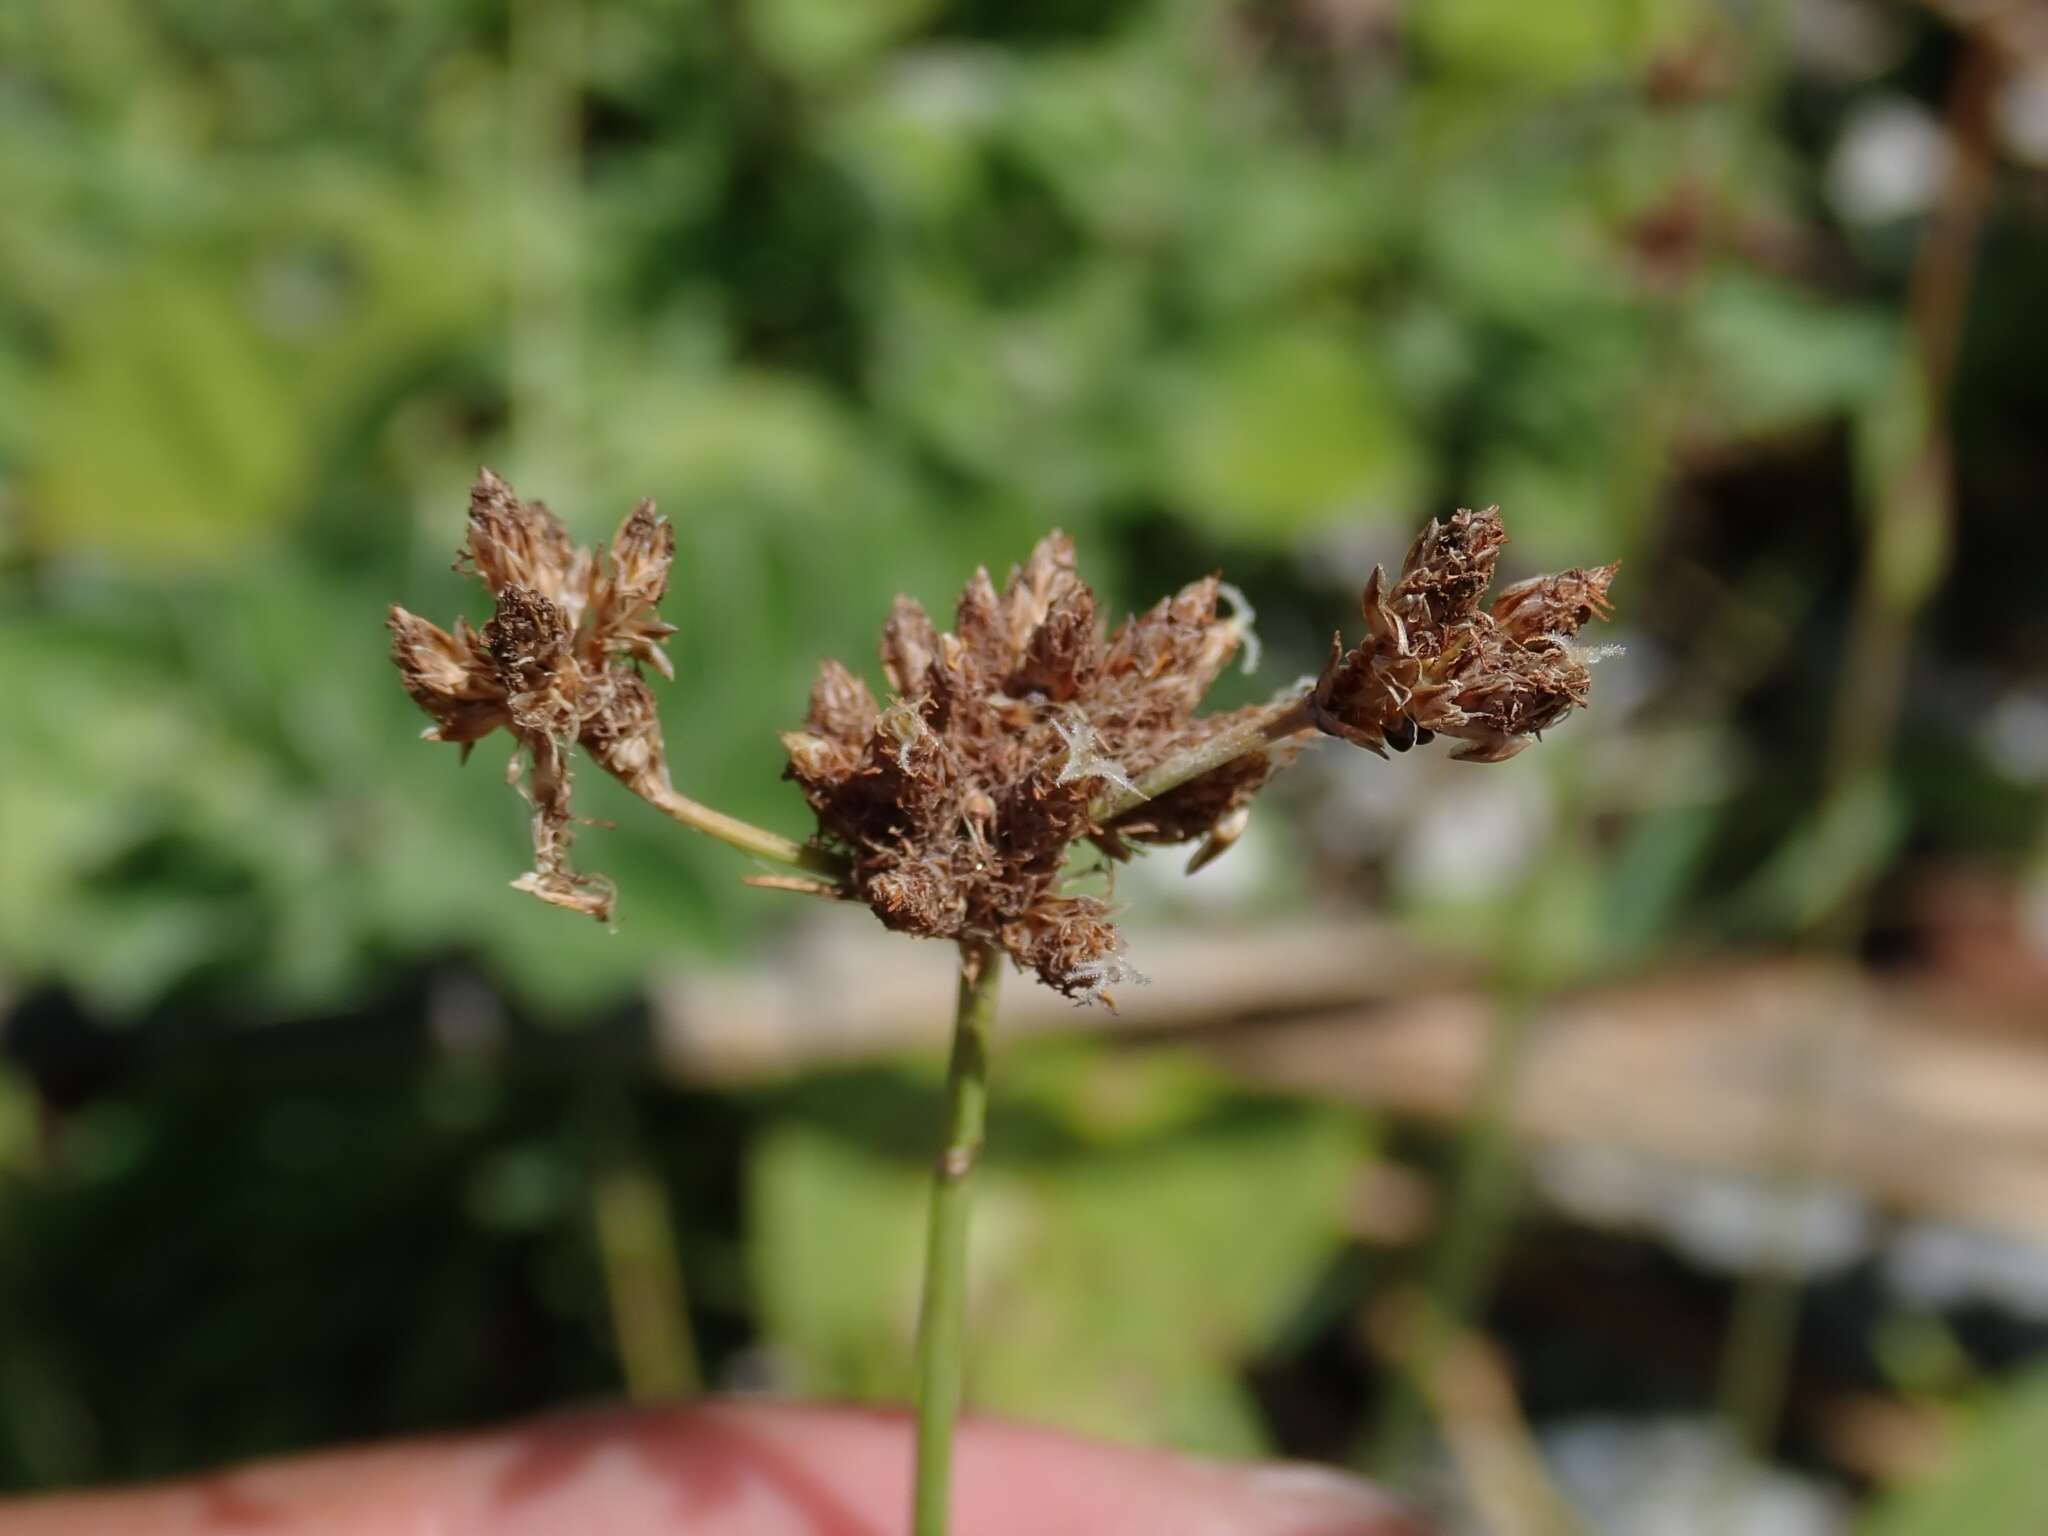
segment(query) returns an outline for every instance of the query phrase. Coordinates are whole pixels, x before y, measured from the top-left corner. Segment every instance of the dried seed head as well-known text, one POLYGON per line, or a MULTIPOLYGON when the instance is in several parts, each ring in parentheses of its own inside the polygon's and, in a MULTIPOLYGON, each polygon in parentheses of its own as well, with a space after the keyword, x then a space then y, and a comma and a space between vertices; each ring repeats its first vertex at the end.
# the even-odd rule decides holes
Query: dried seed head
POLYGON ((1340 635, 1310 697, 1310 713, 1318 728, 1378 753, 1404 750, 1438 733, 1466 742, 1453 756, 1461 761, 1503 762, 1587 700, 1591 677, 1565 641, 1591 620, 1608 614, 1606 595, 1619 564, 1531 579, 1504 590, 1489 610, 1479 607, 1506 539, 1497 507, 1481 511, 1461 510, 1445 523, 1432 522, 1419 534, 1391 588, 1376 567, 1361 597, 1368 634, 1358 647, 1347 649, 1340 635))
POLYGON ((663 646, 675 627, 660 620, 654 611, 665 595, 675 547, 674 527, 656 515, 654 502, 644 500, 624 519, 611 544, 610 571, 593 581, 590 608, 593 633, 607 653, 647 664, 672 681, 673 666, 663 646))
POLYGON ((498 591, 496 612, 483 628, 483 637, 515 723, 521 730, 559 736, 572 730, 581 707, 581 681, 570 652, 570 630, 563 610, 533 589, 513 584, 498 591))
POLYGON ((604 672, 593 686, 590 707, 582 722, 578 740, 594 761, 636 793, 649 798, 669 784, 664 744, 653 695, 640 676, 616 666, 604 672))
MULTIPOLYGON (((1236 590, 1209 576, 1107 632, 1063 534, 1049 534, 999 590, 983 570, 963 590, 950 632, 940 633, 916 603, 899 598, 884 628, 880 654, 894 696, 883 706, 847 668, 826 661, 813 688, 804 728, 783 736, 790 766, 826 837, 846 852, 847 887, 897 931, 998 945, 1068 996, 1108 1001, 1108 986, 1133 979, 1106 903, 1060 889, 1067 851, 1084 838, 1118 861, 1140 844, 1197 842, 1196 869, 1241 836, 1252 796, 1299 748, 1304 721, 1379 752, 1404 751, 1440 732, 1462 738, 1461 759, 1498 762, 1586 700, 1588 659, 1567 642, 1605 609, 1614 565, 1520 582, 1481 608, 1505 537, 1495 508, 1427 525, 1391 585, 1377 568, 1361 596, 1367 636, 1353 649, 1337 639, 1321 676, 1281 707, 1202 717, 1194 713, 1219 673, 1252 642, 1250 609, 1236 590), (1142 798, 1146 779, 1169 787, 1142 798)), ((535 868, 515 884, 544 900, 603 918, 612 910, 611 886, 572 869, 571 749, 577 746, 645 799, 672 797, 659 722, 640 667, 670 674, 664 643, 673 630, 656 615, 674 562, 674 531, 644 502, 625 518, 607 551, 576 549, 554 515, 485 470, 471 494, 466 559, 490 590, 495 612, 479 631, 460 619, 451 633, 393 607, 393 656, 408 692, 432 720, 427 737, 470 746, 501 727, 519 743, 509 776, 531 803, 535 868)))
POLYGON ((1500 551, 1507 539, 1497 506, 1476 512, 1460 508, 1447 522, 1430 521, 1418 535, 1407 553, 1395 595, 1415 623, 1441 626, 1471 613, 1490 584, 1500 551))
POLYGON ((1273 756, 1255 752, 1180 787, 1105 827, 1091 818, 1090 801, 1106 787, 1126 785, 1237 717, 1197 718, 1192 711, 1240 646, 1244 626, 1217 613, 1218 583, 1206 578, 1107 634, 1091 592, 1077 576, 1072 542, 1056 532, 1041 542, 1001 589, 978 571, 960 597, 951 633, 938 633, 918 605, 900 598, 882 631, 882 666, 898 697, 885 709, 837 662, 822 667, 803 730, 785 736, 790 768, 828 837, 848 851, 853 889, 893 929, 930 936, 997 943, 1050 985, 1076 998, 1095 998, 1122 973, 1116 931, 1104 902, 1060 891, 1062 864, 1072 843, 1092 837, 1114 858, 1128 857, 1132 843, 1199 839, 1241 807, 1272 770, 1273 756))
POLYGON ((465 755, 477 740, 510 723, 510 715, 496 669, 482 641, 466 620, 458 619, 453 635, 395 605, 387 621, 393 636, 392 653, 408 695, 435 721, 424 733, 428 739, 462 744, 465 755))
POLYGON ((899 596, 884 627, 881 649, 884 672, 892 689, 902 696, 913 696, 922 693, 938 649, 938 639, 933 625, 921 606, 910 598, 899 596))
POLYGON ((460 569, 466 556, 494 598, 508 586, 524 586, 562 604, 580 606, 586 596, 591 555, 573 546, 564 525, 542 502, 523 502, 506 482, 485 468, 471 490, 467 547, 456 563, 460 569))
POLYGON ((1607 592, 1618 571, 1619 561, 1590 570, 1572 569, 1551 576, 1532 578, 1504 589, 1492 605, 1492 619, 1511 640, 1527 641, 1543 635, 1574 636, 1590 621, 1610 616, 1607 592))
POLYGON ((654 613, 666 589, 674 552, 674 530, 644 501, 625 518, 607 552, 576 548, 559 520, 540 503, 522 501, 507 483, 486 468, 471 491, 467 543, 457 568, 473 568, 493 598, 494 614, 479 632, 460 619, 451 634, 395 606, 389 616, 394 658, 408 693, 433 720, 428 738, 471 746, 501 726, 519 743, 509 776, 532 804, 535 869, 514 885, 556 905, 607 919, 613 898, 608 882, 572 871, 567 863, 573 825, 569 748, 580 743, 595 761, 640 793, 667 788, 668 774, 654 702, 637 670, 643 664, 672 677, 663 643, 674 630, 654 613))

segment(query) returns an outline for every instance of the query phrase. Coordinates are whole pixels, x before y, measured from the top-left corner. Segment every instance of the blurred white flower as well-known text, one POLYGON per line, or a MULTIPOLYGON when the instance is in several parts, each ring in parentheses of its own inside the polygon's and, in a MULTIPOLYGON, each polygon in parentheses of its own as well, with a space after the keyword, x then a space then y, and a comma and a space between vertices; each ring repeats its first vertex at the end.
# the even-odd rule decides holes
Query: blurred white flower
POLYGON ((2016 780, 2029 783, 2048 782, 2048 691, 2012 691, 1999 698, 1992 706, 1979 733, 1980 744, 1999 771, 2016 780))
POLYGON ((1829 160, 1826 175, 1827 194, 1841 217, 1852 224, 1874 224, 1921 214, 1931 206, 1950 154, 1947 136, 1937 119, 1923 106, 1906 97, 1894 95, 1873 100, 1852 112, 1829 160))
POLYGON ((1719 1532, 1740 1532, 1744 1536, 1841 1536, 1849 1530, 1850 1505, 1844 1495, 1811 1478, 1746 1459, 1721 1427, 1705 1420, 1671 1419, 1649 1421, 1588 1418, 1546 1429, 1540 1441, 1561 1489, 1591 1529, 1637 1536, 1703 1536, 1719 1532))
POLYGON ((1767 1181, 1688 1168, 1631 1150, 1586 1145, 1549 1148, 1534 1160, 1536 1186, 1549 1201, 1575 1219, 1603 1227, 1650 1232, 1700 1267, 1724 1273, 1748 1273, 1772 1265, 1809 1278, 1836 1273, 1861 1259, 1871 1248, 1873 1220, 1866 1202, 1852 1191, 1824 1186, 1782 1187, 1767 1181))
POLYGON ((2037 66, 2024 72, 2016 73, 2006 81, 1999 93, 1994 108, 1997 133, 2006 151, 2016 160, 2038 167, 2048 167, 2048 66, 2037 66))
POLYGON ((1429 794, 1403 832, 1394 854, 1394 876, 1402 887, 1426 899, 1469 899, 1515 885, 1548 843, 1557 816, 1548 785, 1534 772, 1454 779, 1442 773, 1441 792, 1429 794))
POLYGON ((1867 1202, 1848 1190, 1815 1185, 1783 1187, 1757 1179, 1700 1175, 1676 1190, 1662 1223, 1675 1248, 1703 1267, 1740 1273, 1778 1267, 1807 1278, 1838 1273, 1858 1261, 1870 1248, 1873 1222, 1867 1202))
POLYGON ((1929 1221, 1910 1225, 1889 1245, 1884 1275, 1892 1288, 1916 1304, 1929 1307, 1951 1307, 1974 1302, 1990 1302, 2020 1316, 2048 1322, 2048 1246, 2008 1236, 1929 1221))

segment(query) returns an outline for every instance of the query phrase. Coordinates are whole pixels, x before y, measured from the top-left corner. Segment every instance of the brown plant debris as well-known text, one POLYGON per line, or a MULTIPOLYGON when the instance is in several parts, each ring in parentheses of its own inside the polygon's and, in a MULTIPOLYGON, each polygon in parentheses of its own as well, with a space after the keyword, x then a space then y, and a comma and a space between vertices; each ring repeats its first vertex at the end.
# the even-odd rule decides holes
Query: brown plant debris
POLYGON ((643 665, 673 676, 663 643, 674 630, 656 616, 674 554, 674 530, 644 501, 626 516, 606 551, 576 548, 559 520, 542 503, 521 501, 507 483, 485 468, 471 491, 467 542, 456 567, 473 569, 493 596, 494 614, 479 631, 459 617, 452 634, 396 605, 389 612, 394 658, 408 693, 432 719, 425 738, 459 744, 466 759, 476 742, 502 727, 520 744, 507 770, 515 787, 528 760, 535 867, 514 885, 553 904, 607 920, 614 892, 602 877, 574 872, 568 862, 572 833, 568 752, 575 744, 643 797, 669 787, 662 740, 653 699, 638 670, 643 665))
POLYGON ((1340 632, 1308 702, 1317 728, 1383 755, 1447 734, 1464 740, 1454 758, 1474 762, 1503 762, 1587 700, 1591 675, 1570 641, 1588 621, 1608 615, 1607 592, 1619 563, 1518 582, 1500 593, 1489 609, 1481 606, 1506 536, 1497 507, 1457 511, 1448 521, 1428 523, 1409 550, 1399 579, 1390 586, 1377 566, 1362 593, 1367 635, 1357 647, 1346 649, 1340 632))
POLYGON ((836 661, 822 664, 804 729, 784 736, 790 767, 827 837, 849 851, 852 889, 893 930, 995 944, 1066 996, 1092 998, 1131 975, 1106 902, 1060 889, 1069 846, 1091 838, 1112 858, 1128 857, 1131 843, 1179 843, 1216 834, 1227 844, 1251 795, 1296 747, 1290 743, 1241 756, 1101 825, 1089 806, 1106 789, 1128 789, 1152 769, 1257 711, 1195 717, 1202 696, 1243 643, 1244 626, 1218 613, 1219 581, 1205 577, 1110 632, 1098 616, 1093 593, 1076 575, 1072 542, 1053 532, 999 590, 979 571, 959 598, 952 632, 940 633, 916 602, 901 597, 884 627, 880 657, 895 698, 879 705, 863 681, 836 661))

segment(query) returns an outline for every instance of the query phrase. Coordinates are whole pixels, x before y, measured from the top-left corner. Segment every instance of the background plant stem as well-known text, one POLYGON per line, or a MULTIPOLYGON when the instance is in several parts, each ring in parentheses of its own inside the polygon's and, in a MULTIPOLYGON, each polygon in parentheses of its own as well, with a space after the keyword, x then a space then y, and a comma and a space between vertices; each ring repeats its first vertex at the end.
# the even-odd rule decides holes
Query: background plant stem
POLYGON ((944 1138, 935 1165, 917 1353, 917 1432, 913 1536, 943 1536, 948 1524, 952 1438, 961 1395, 967 1248, 972 1179, 983 1146, 986 1117, 988 1034, 994 1015, 1000 956, 991 945, 962 945, 951 1058, 947 1077, 944 1138))
POLYGON ((683 1268, 667 1189, 657 1166, 642 1155, 611 1159, 595 1173, 590 1192, 597 1242, 617 1350, 629 1398, 636 1402, 661 1402, 691 1397, 701 1389, 701 1372, 691 1334, 683 1268))
MULTIPOLYGON (((1920 238, 1911 275, 1907 332, 1894 405, 1881 427, 1869 428, 1864 492, 1870 521, 1830 733, 1825 790, 1818 819, 1874 786, 1891 793, 1896 771, 1892 764, 1906 692, 1913 631, 1948 571, 1958 514, 1951 423, 1954 378, 1981 240, 1994 188, 1995 143, 1993 109, 2003 65, 1987 37, 1967 33, 1949 90, 1946 115, 1950 156, 1936 206, 1920 238)), ((1721 1409, 1742 1448, 1759 1459, 1768 1455, 1779 1432, 1798 1333, 1801 1283, 1790 1252, 1796 1233, 1787 1233, 1737 1291, 1719 1372, 1721 1409)), ((1811 922, 1810 937, 1819 949, 1854 952, 1867 925, 1875 867, 1860 871, 1811 922)), ((1813 1073, 1788 1077, 1787 1125, 1795 1129, 1811 1122, 1803 1099, 1814 1087, 1813 1073)), ((1811 1183, 1803 1157, 1794 1157, 1777 1182, 1777 1199, 1793 1203, 1811 1183)))
POLYGON ((1471 1114, 1464 1128, 1445 1224, 1430 1260, 1426 1286, 1427 1304, 1417 1316, 1420 1337, 1410 1342, 1408 1368, 1394 1374, 1365 1458, 1375 1474, 1394 1487, 1406 1486, 1412 1477, 1430 1415, 1427 1390, 1451 1341, 1473 1326, 1512 1220, 1517 1197, 1517 1162, 1512 1115, 1528 1047, 1531 1003, 1523 988, 1506 990, 1489 1028, 1489 1043, 1471 1114))

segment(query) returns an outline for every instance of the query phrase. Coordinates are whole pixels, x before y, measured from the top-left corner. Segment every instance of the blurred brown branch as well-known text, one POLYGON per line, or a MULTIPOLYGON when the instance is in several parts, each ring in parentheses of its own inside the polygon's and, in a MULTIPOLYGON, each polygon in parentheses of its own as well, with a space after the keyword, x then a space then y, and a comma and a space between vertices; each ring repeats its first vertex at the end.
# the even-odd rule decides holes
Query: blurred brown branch
MULTIPOLYGON (((2001 1010, 1936 984, 1865 975, 1833 963, 1757 957, 1584 990, 1559 999, 1539 1016, 1511 1128, 1524 1145, 1600 1147, 1684 1166, 1773 1178, 1782 1170, 1785 1084, 1796 1075, 1810 1104, 1796 1149, 1803 1171, 1898 1212, 1933 1215, 2019 1236, 2048 1235, 2048 1044, 2036 1030, 2013 1031, 2001 1010)), ((1455 1123, 1469 1111, 1483 1073, 1494 1000, 1447 961, 1420 951, 1392 927, 1356 921, 1254 935, 1144 936, 1139 948, 1164 979, 1130 994, 1115 1021, 1026 991, 1001 1026, 1006 1038, 1079 1032, 1196 1040, 1250 1080, 1432 1121, 1455 1123)), ((656 1047, 663 1070, 688 1081, 746 1081, 930 1046, 929 1001, 950 983, 940 946, 883 952, 884 937, 825 922, 807 948, 777 969, 674 977, 656 997, 656 1047), (820 995, 836 999, 829 1010, 805 1002, 820 995)))

